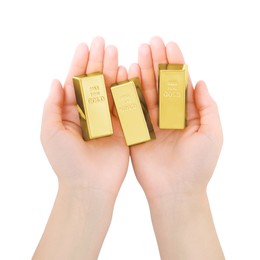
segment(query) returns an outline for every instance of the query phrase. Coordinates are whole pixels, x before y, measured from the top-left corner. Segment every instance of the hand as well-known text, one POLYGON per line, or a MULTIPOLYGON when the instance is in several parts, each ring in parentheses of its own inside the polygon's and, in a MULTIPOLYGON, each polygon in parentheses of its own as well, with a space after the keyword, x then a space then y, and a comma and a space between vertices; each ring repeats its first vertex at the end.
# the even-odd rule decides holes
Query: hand
POLYGON ((127 73, 124 67, 118 67, 118 58, 117 49, 113 46, 104 47, 105 44, 103 38, 94 38, 89 52, 87 45, 83 44, 79 45, 76 51, 63 89, 59 81, 53 81, 50 93, 44 108, 41 137, 43 146, 49 160, 54 170, 58 177, 59 184, 77 190, 95 190, 110 195, 115 198, 118 192, 127 171, 129 159, 129 150, 125 143, 118 118, 112 114, 112 121, 114 134, 111 136, 85 142, 82 138, 78 114, 72 80, 72 76, 95 72, 103 72, 104 74, 110 109, 113 110, 113 104, 110 89, 111 84, 115 82, 127 79, 127 73))
POLYGON ((192 193, 205 191, 207 184, 210 179, 218 159, 222 144, 222 134, 218 111, 216 104, 210 96, 204 82, 198 82, 194 90, 190 79, 188 84, 187 111, 187 127, 183 130, 160 130, 158 127, 158 92, 157 88, 158 78, 158 64, 163 63, 183 64, 184 60, 180 50, 176 44, 172 42, 168 43, 166 47, 163 42, 159 37, 154 37, 151 41, 150 45, 142 44, 139 50, 139 65, 133 64, 130 68, 129 77, 139 76, 141 79, 143 91, 156 135, 156 140, 131 147, 131 156, 134 169, 136 176, 144 190, 148 199, 159 197, 176 193, 192 193))
POLYGON ((165 47, 163 42, 160 38, 156 37, 151 40, 150 46, 146 44, 142 45, 139 50, 139 65, 133 64, 130 68, 129 77, 139 76, 156 136, 156 140, 131 147, 130 152, 135 173, 148 199, 154 228, 160 252, 161 259, 194 259, 205 260, 209 259, 222 260, 224 256, 216 233, 208 202, 206 191, 207 184, 213 173, 222 145, 222 132, 216 104, 210 96, 204 82, 198 82, 194 90, 190 80, 188 86, 187 109, 187 127, 183 130, 160 130, 157 125, 158 119, 158 95, 157 91, 158 75, 158 63, 185 63, 177 44, 171 42, 165 47))
POLYGON ((104 40, 98 37, 92 41, 90 52, 85 44, 81 44, 77 49, 64 87, 56 80, 52 83, 51 91, 44 108, 41 137, 43 146, 49 160, 59 180, 59 189, 54 206, 42 237, 32 259, 97 259, 102 244, 112 218, 112 213, 115 200, 126 173, 129 160, 129 149, 126 145, 117 116, 111 115, 114 132, 113 136, 98 139, 85 142, 82 138, 74 91, 72 84, 72 76, 95 72, 103 72, 107 89, 110 110, 113 111, 113 105, 109 88, 112 83, 127 79, 126 69, 118 66, 117 48, 110 46, 104 49, 104 40))

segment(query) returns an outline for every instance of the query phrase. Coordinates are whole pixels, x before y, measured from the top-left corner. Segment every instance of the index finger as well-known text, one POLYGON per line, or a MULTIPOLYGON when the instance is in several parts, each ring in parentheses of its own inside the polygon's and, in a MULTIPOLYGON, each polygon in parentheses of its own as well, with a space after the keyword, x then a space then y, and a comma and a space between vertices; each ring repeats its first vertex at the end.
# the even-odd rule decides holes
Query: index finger
POLYGON ((71 90, 73 85, 72 78, 74 76, 78 76, 86 73, 86 69, 88 62, 89 55, 89 51, 88 47, 85 43, 81 43, 77 48, 74 54, 70 67, 67 77, 64 84, 65 96, 65 103, 68 104, 76 104, 75 96, 71 95, 71 90))

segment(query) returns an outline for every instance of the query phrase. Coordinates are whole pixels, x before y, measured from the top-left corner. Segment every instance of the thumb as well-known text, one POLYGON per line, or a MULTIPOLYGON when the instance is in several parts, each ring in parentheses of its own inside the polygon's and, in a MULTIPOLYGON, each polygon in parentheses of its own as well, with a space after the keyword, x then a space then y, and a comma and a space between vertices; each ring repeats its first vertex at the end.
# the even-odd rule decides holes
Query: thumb
POLYGON ((200 132, 208 136, 213 140, 216 139, 222 144, 222 138, 223 140, 221 124, 219 115, 218 108, 216 103, 210 95, 208 91, 208 89, 204 81, 199 81, 196 85, 195 90, 195 94, 194 92, 196 106, 199 113, 200 119, 200 125, 199 132, 200 132))
POLYGON ((49 95, 45 102, 42 119, 42 123, 41 134, 42 141, 44 140, 46 136, 51 136, 54 134, 59 130, 63 128, 62 119, 62 111, 64 99, 64 91, 62 87, 60 82, 57 80, 53 80, 51 86, 49 95))

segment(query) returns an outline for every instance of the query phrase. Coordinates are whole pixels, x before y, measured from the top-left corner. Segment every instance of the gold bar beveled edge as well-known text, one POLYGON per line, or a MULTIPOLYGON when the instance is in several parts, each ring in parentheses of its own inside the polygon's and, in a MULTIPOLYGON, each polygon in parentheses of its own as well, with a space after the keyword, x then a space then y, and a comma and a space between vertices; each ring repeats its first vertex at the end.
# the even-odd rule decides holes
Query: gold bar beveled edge
POLYGON ((84 93, 82 90, 82 83, 81 79, 87 76, 86 74, 82 74, 82 75, 72 77, 73 84, 75 95, 77 105, 77 109, 79 114, 80 124, 81 131, 83 140, 87 141, 90 140, 91 140, 90 137, 89 131, 86 114, 85 107, 85 98, 84 93), (80 98, 82 102, 83 107, 82 109, 79 105, 78 97, 80 98), (77 91, 79 91, 78 95, 77 96, 77 91), (75 88, 78 87, 78 90, 75 88))

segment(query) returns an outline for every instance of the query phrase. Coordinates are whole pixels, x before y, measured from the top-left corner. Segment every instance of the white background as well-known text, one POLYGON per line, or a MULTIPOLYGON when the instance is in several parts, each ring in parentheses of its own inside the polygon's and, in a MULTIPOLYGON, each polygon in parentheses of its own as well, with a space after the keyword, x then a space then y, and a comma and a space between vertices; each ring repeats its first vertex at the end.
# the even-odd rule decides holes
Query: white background
MULTIPOLYGON (((43 152, 39 138, 42 108, 52 79, 57 78, 64 81, 74 51, 78 43, 83 42, 90 44, 93 37, 99 35, 105 38, 107 44, 114 44, 119 48, 120 63, 128 67, 133 62, 137 62, 137 51, 140 44, 146 42, 154 35, 160 35, 166 42, 172 40, 179 44, 189 65, 190 73, 194 82, 203 78, 207 83, 211 93, 219 105, 225 137, 225 142, 217 168, 209 186, 209 196, 216 226, 223 249, 228 260, 260 260, 259 242, 260 230, 260 168, 259 164, 260 146, 259 102, 260 16, 259 1, 202 1, 118 1, 114 0, 108 1, 32 1, 28 0, 18 1, 1 0, 0 5, 0 177, 0 259, 30 259, 42 233, 54 201, 57 189, 57 180, 43 152)), ((104 243, 99 259, 149 260, 160 259, 150 220, 149 211, 145 197, 130 167, 116 204, 112 223, 104 243)))

